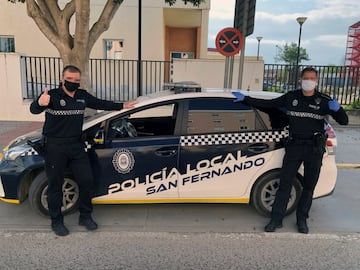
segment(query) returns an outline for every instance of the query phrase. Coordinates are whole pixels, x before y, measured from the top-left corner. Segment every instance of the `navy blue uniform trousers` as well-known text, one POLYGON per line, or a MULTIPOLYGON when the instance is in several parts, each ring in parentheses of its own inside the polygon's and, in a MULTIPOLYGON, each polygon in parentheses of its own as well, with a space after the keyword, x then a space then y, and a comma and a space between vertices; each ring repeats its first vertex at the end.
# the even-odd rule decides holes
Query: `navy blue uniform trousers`
POLYGON ((47 197, 49 212, 53 223, 58 221, 63 222, 63 216, 61 212, 61 209, 63 201, 63 195, 62 188, 64 181, 64 173, 69 170, 72 174, 79 187, 79 211, 81 217, 87 217, 91 215, 92 211, 92 205, 91 200, 93 196, 93 176, 88 156, 84 149, 84 143, 80 142, 62 143, 46 143, 45 165, 45 169, 48 180, 48 186, 47 197))
POLYGON ((286 152, 283 161, 282 169, 280 177, 280 183, 272 209, 271 218, 277 220, 282 220, 285 215, 293 183, 296 177, 299 168, 302 163, 304 167, 303 188, 297 208, 296 215, 298 220, 302 219, 303 220, 308 218, 310 209, 312 204, 313 194, 320 172, 324 152, 317 149, 314 146, 313 140, 291 140, 285 147, 286 152))

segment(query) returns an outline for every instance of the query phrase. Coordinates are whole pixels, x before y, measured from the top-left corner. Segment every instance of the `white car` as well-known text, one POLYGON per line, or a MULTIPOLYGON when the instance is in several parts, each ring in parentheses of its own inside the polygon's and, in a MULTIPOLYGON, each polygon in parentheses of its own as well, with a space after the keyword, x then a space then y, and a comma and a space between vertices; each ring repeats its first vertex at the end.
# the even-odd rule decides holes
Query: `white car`
MULTIPOLYGON (((96 181, 94 204, 169 203, 241 203, 252 204, 260 214, 269 216, 278 185, 284 150, 283 140, 288 136, 286 116, 279 110, 275 109, 261 111, 241 103, 233 103, 234 96, 227 91, 210 89, 197 92, 166 91, 150 96, 138 98, 139 102, 134 109, 110 112, 101 112, 85 120, 83 129, 86 139, 86 144, 96 181)), ((11 203, 20 203, 29 198, 30 203, 35 210, 43 214, 48 214, 46 196, 47 184, 43 159, 27 144, 27 140, 41 137, 40 130, 15 139, 3 151, 3 157, 0 163, 0 200, 11 203)), ((328 123, 325 128, 328 135, 327 147, 319 180, 314 193, 315 198, 331 194, 335 186, 337 175, 335 159, 336 136, 334 131, 328 123)), ((78 206, 78 187, 71 173, 66 173, 63 189, 64 197, 62 210, 64 214, 71 212, 78 206)), ((300 168, 292 190, 287 213, 293 212, 299 199, 303 172, 300 168)), ((273 98, 279 95, 275 93, 251 91, 244 91, 243 94, 261 98, 273 98)))

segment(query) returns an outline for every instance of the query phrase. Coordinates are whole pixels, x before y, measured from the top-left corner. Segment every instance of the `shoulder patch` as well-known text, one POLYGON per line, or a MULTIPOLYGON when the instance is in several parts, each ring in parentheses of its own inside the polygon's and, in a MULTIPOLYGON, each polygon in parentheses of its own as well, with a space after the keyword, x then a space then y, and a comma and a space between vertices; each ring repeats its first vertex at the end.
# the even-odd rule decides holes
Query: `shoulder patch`
POLYGON ((329 100, 332 100, 332 98, 328 95, 324 93, 320 93, 319 91, 319 95, 323 98, 325 98, 329 100))

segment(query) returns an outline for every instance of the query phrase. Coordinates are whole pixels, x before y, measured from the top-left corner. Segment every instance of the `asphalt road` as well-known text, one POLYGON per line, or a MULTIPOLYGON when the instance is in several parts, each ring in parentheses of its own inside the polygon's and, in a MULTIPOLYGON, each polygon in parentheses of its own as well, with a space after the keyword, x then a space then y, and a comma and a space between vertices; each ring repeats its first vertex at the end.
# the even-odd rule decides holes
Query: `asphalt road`
POLYGON ((290 269, 297 270, 311 269, 316 270, 337 270, 341 269, 354 270, 360 269, 360 242, 359 235, 342 235, 318 234, 304 235, 288 233, 256 233, 187 233, 123 232, 113 232, 78 233, 62 238, 57 238, 47 233, 8 233, 0 232, 1 243, 0 248, 0 268, 4 270, 53 269, 122 269, 161 270, 184 269, 202 270, 243 269, 255 270, 269 269, 286 270, 290 269))

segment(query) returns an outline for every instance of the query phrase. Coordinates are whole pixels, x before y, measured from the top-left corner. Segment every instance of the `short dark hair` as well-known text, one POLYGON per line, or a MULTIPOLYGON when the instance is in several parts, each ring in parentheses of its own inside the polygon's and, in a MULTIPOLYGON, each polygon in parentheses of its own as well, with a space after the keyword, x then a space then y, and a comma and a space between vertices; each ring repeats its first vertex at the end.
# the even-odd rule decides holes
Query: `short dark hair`
POLYGON ((311 67, 307 67, 303 69, 301 73, 301 78, 302 78, 305 72, 315 72, 317 78, 318 74, 318 72, 315 68, 311 67))
POLYGON ((65 75, 63 74, 67 71, 74 73, 78 73, 81 74, 81 70, 75 66, 71 65, 68 65, 64 67, 62 73, 63 77, 65 75))

